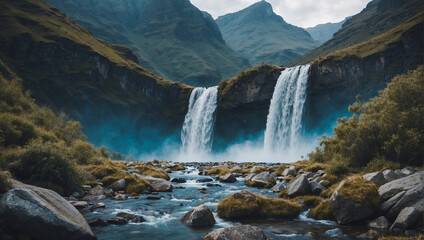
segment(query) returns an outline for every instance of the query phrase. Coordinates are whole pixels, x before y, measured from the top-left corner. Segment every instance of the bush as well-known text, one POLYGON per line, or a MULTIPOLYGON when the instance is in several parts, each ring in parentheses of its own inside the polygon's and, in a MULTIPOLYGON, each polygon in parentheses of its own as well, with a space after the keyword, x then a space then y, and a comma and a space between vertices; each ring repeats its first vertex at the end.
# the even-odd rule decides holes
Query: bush
POLYGON ((302 209, 301 204, 290 200, 282 199, 276 199, 263 197, 259 195, 256 195, 246 190, 242 191, 231 195, 220 202, 217 207, 218 216, 225 219, 235 219, 258 218, 293 218, 299 215, 302 209))
POLYGON ((395 162, 387 161, 387 160, 383 158, 378 157, 376 158, 367 164, 367 166, 362 170, 365 172, 372 172, 383 171, 389 169, 399 169, 401 168, 401 164, 395 162))
POLYGON ((71 152, 73 159, 75 159, 78 164, 85 165, 89 164, 94 162, 93 158, 97 155, 96 148, 95 150, 94 146, 86 142, 79 140, 75 140, 70 147, 71 152))
MULTIPOLYGON (((56 143, 44 143, 40 141, 36 141, 31 143, 16 154, 8 157, 13 161, 10 165, 11 174, 19 180, 44 187, 49 183, 63 189, 64 193, 69 193, 79 187, 81 182, 81 177, 76 169, 75 163, 71 161, 66 147, 64 144, 56 143)), ((52 190, 58 190, 57 188, 52 190)))
POLYGON ((0 144, 5 147, 16 145, 19 146, 23 146, 36 136, 35 132, 35 128, 34 124, 29 121, 24 117, 8 113, 0 113, 0 144))

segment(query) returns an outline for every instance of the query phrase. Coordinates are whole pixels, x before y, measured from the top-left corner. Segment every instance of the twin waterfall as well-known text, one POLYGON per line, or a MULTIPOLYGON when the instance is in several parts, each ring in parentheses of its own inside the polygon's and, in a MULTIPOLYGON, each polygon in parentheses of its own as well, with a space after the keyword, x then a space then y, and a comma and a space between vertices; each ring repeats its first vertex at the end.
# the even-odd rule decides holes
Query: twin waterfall
POLYGON ((187 154, 200 153, 209 153, 212 147, 213 134, 215 119, 215 112, 217 105, 217 99, 218 91, 216 85, 215 87, 205 88, 195 88, 190 95, 188 111, 186 115, 181 134, 182 146, 182 152, 187 154))
POLYGON ((265 150, 287 149, 295 146, 296 142, 301 130, 302 122, 303 108, 306 98, 307 81, 309 75, 310 65, 305 65, 285 69, 281 74, 277 82, 270 105, 265 132, 264 145, 265 150))
MULTIPOLYGON (((267 120, 264 141, 264 151, 284 150, 295 146, 302 127, 302 121, 303 109, 306 98, 307 83, 310 70, 310 65, 305 65, 285 69, 281 74, 278 80, 272 97, 267 120)), ((181 150, 184 154, 203 153, 207 153, 211 151, 212 145, 218 92, 217 87, 212 87, 208 88, 195 88, 192 92, 190 98, 188 111, 186 115, 181 134, 182 145, 181 150)))

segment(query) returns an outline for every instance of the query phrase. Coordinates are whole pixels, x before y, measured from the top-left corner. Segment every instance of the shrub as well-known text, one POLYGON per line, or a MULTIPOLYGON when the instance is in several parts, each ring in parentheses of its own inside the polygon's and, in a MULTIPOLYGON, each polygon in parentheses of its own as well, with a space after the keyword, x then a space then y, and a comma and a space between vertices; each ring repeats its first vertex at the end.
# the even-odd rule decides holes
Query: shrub
POLYGON ((78 164, 86 165, 93 162, 94 161, 93 159, 97 154, 96 150, 93 145, 92 145, 87 142, 86 142, 79 140, 75 140, 70 147, 71 152, 73 159, 75 159, 78 164))
POLYGON ((8 113, 0 113, 0 144, 6 147, 13 145, 22 146, 26 144, 32 139, 36 137, 34 124, 32 123, 24 117, 8 113))
POLYGON ((53 190, 58 190, 56 186, 64 190, 64 193, 69 193, 78 188, 81 182, 81 176, 79 175, 75 165, 70 159, 66 146, 60 143, 44 143, 40 141, 36 141, 31 143, 16 154, 8 157, 13 161, 10 165, 10 169, 13 176, 22 181, 44 187, 48 187, 55 186, 53 190))
POLYGON ((389 161, 383 158, 377 157, 375 159, 368 163, 366 167, 362 170, 365 172, 372 172, 383 171, 387 169, 400 169, 401 167, 402 166, 398 163, 389 161))
POLYGON ((217 209, 218 216, 225 219, 235 219, 258 218, 293 218, 297 216, 302 211, 302 206, 298 203, 290 200, 282 199, 276 199, 263 197, 259 195, 256 195, 244 189, 243 191, 233 194, 223 200, 218 204, 217 209))

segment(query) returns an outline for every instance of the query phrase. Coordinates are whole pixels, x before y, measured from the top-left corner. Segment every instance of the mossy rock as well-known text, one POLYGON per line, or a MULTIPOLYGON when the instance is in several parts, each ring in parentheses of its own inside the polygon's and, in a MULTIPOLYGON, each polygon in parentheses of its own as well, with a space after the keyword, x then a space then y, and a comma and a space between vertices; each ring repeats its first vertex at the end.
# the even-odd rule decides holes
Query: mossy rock
POLYGON ((310 217, 319 220, 334 220, 334 218, 332 214, 331 208, 328 200, 323 200, 319 205, 314 208, 308 213, 308 217, 310 217))
POLYGON ((322 201, 323 199, 321 197, 312 195, 303 195, 305 196, 300 196, 293 198, 293 200, 299 202, 299 201, 303 202, 303 204, 307 207, 315 207, 319 205, 322 201))
POLYGON ((141 164, 132 169, 133 172, 137 172, 137 171, 142 175, 150 176, 156 178, 161 178, 166 180, 170 180, 170 178, 168 174, 163 170, 144 164, 141 164))
POLYGON ((246 190, 244 190, 233 194, 220 202, 217 207, 218 216, 225 219, 238 219, 261 218, 269 218, 288 219, 297 217, 302 210, 302 205, 296 202, 290 200, 269 198, 254 194, 246 190))

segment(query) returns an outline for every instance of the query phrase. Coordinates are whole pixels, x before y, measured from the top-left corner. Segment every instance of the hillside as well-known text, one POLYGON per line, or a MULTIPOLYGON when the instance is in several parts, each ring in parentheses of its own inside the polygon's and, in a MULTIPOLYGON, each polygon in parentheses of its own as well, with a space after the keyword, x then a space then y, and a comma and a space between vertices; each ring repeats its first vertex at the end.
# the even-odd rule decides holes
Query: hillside
POLYGON ((222 35, 227 44, 238 53, 249 60, 250 64, 254 65, 258 65, 264 62, 271 64, 280 65, 288 63, 307 53, 318 46, 320 44, 313 40, 309 34, 303 29, 286 23, 283 18, 274 13, 271 5, 265 1, 260 1, 238 12, 229 14, 219 17, 216 21, 222 33, 222 35))
POLYGON ((16 1, 4 1, 0 10, 0 58, 12 68, 22 79, 24 90, 30 90, 37 103, 49 106, 57 113, 64 111, 83 123, 85 127, 84 131, 94 144, 106 144, 126 153, 134 146, 147 149, 156 144, 149 144, 159 140, 161 132, 152 133, 161 128, 168 133, 181 126, 186 111, 188 98, 192 88, 185 85, 164 80, 157 77, 137 64, 133 55, 129 49, 96 39, 91 33, 58 10, 40 0, 20 0, 16 1), (129 146, 127 139, 131 139, 134 145, 129 146))
POLYGON ((334 37, 315 50, 297 60, 292 62, 290 65, 306 64, 307 63, 336 51, 358 44, 386 32, 403 23, 420 12, 424 11, 424 2, 417 0, 407 0, 403 1, 389 0, 375 0, 366 5, 368 6, 358 14, 348 19, 340 30, 334 34, 334 37))
POLYGON ((331 23, 319 24, 314 27, 310 27, 305 29, 311 36, 314 40, 318 41, 321 43, 323 43, 332 38, 334 34, 338 31, 347 20, 349 17, 340 22, 335 23, 331 23))
POLYGON ((97 37, 104 40, 129 47, 137 57, 141 65, 158 75, 171 80, 198 86, 209 86, 216 85, 222 78, 231 77, 241 70, 249 66, 247 61, 238 55, 226 45, 216 24, 210 16, 201 12, 187 0, 170 1, 164 0, 143 0, 137 1, 125 0, 121 1, 109 0, 46 0, 51 4, 62 10, 80 24, 84 26, 97 37))

